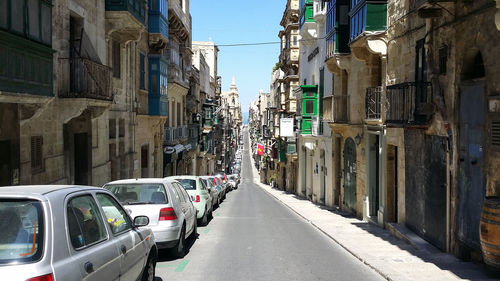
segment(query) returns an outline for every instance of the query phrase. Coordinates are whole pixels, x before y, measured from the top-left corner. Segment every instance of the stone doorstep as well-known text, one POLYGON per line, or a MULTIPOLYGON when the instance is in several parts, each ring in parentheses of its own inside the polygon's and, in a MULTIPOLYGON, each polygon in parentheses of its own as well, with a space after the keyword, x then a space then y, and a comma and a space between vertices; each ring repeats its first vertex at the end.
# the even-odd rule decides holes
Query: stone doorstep
POLYGON ((444 253, 428 242, 423 239, 405 226, 401 224, 395 223, 386 223, 386 227, 391 234, 404 241, 411 246, 417 250, 421 250, 429 252, 431 254, 439 254, 444 253))

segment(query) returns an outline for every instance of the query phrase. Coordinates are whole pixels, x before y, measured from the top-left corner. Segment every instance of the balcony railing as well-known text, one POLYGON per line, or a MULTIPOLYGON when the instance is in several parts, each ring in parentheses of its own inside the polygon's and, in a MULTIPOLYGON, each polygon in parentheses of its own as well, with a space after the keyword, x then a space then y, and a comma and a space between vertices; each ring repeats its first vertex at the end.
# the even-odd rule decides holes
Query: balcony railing
POLYGON ((428 122, 429 118, 432 113, 432 90, 431 83, 427 82, 407 82, 404 83, 388 86, 386 92, 386 117, 387 123, 414 124, 419 124, 428 122))
POLYGON ((382 89, 381 85, 376 87, 371 87, 366 89, 365 103, 366 115, 366 119, 380 119, 381 117, 381 103, 382 89))
POLYGON ((86 98, 113 101, 113 95, 110 89, 110 68, 104 65, 82 58, 69 58, 70 68, 70 92, 61 92, 59 97, 70 98, 86 98))
POLYGON ((345 95, 336 95, 334 96, 328 96, 323 98, 323 120, 327 122, 340 123, 344 123, 349 121, 348 118, 349 118, 348 113, 349 96, 345 95))

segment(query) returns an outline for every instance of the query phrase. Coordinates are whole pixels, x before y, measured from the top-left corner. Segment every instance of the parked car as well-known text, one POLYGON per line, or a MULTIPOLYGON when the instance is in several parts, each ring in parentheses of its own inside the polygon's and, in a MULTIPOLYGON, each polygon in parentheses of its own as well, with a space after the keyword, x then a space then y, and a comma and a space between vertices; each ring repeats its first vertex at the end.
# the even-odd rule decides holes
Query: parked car
POLYGON ((216 199, 212 199, 210 192, 202 182, 199 176, 189 176, 173 176, 168 178, 176 180, 180 183, 190 196, 194 197, 195 199, 193 203, 197 210, 197 218, 200 224, 204 226, 208 224, 208 219, 212 217, 213 207, 212 201, 216 199))
POLYGON ((218 187, 210 177, 206 176, 201 176, 200 179, 201 179, 203 184, 208 188, 211 194, 212 198, 212 208, 215 209, 214 207, 216 206, 218 207, 222 199, 221 198, 222 193, 220 191, 218 187))
POLYGON ((0 187, 0 275, 2 280, 16 281, 35 280, 62 280, 66 281, 89 280, 153 280, 157 256, 157 250, 152 230, 140 226, 147 226, 149 222, 146 216, 137 216, 132 220, 117 200, 109 191, 96 187, 45 185, 47 186, 28 186, 0 187))
POLYGON ((232 189, 237 189, 240 181, 239 176, 238 174, 232 174, 227 176, 228 182, 232 187, 232 189))
POLYGON ((195 237, 197 232, 196 209, 193 204, 191 198, 178 181, 172 179, 154 178, 149 178, 145 179, 131 179, 114 181, 107 184, 103 187, 111 191, 129 211, 132 216, 143 215, 149 217, 149 226, 153 232, 159 249, 170 248, 175 257, 182 258, 185 254, 185 241, 186 237, 195 237))
POLYGON ((223 180, 222 180, 220 176, 214 175, 216 176, 213 176, 214 181, 221 187, 222 191, 222 199, 225 200, 226 198, 226 194, 229 192, 227 187, 223 180))

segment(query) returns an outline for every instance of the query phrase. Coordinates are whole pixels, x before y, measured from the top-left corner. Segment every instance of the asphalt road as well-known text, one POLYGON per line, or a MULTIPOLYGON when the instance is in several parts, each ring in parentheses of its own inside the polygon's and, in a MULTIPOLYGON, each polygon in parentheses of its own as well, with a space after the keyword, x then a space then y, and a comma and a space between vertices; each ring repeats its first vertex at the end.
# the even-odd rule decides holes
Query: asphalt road
POLYGON ((242 179, 238 189, 229 193, 226 199, 214 213, 214 217, 206 227, 198 227, 198 239, 188 241, 189 250, 184 259, 172 259, 167 252, 161 251, 157 265, 155 281, 182 280, 286 280, 384 280, 381 276, 362 263, 306 221, 273 198, 253 183, 253 174, 251 165, 248 134, 245 132, 242 168, 242 179))

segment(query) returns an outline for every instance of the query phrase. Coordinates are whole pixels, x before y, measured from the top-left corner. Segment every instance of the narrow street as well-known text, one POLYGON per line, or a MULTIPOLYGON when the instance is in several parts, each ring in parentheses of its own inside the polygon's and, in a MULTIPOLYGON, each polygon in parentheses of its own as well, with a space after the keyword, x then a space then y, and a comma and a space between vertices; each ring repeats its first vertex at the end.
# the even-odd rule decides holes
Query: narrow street
POLYGON ((157 281, 164 280, 384 280, 381 276, 363 264, 316 229, 303 219, 278 202, 253 182, 253 174, 255 170, 251 165, 248 134, 245 130, 242 170, 242 180, 238 189, 229 193, 226 199, 214 213, 214 219, 205 227, 198 227, 199 235, 195 242, 189 241, 189 250, 184 259, 172 260, 167 252, 160 251, 160 258, 156 270, 157 281))

